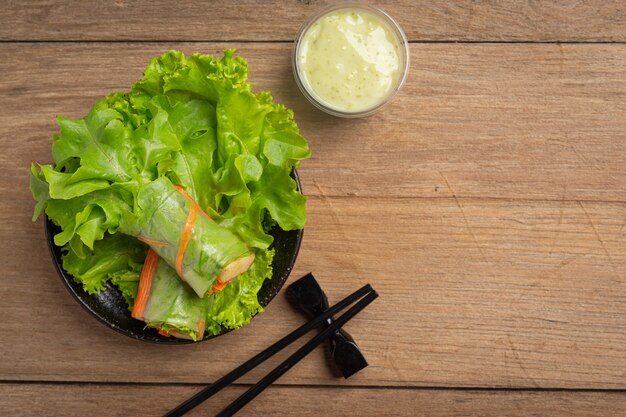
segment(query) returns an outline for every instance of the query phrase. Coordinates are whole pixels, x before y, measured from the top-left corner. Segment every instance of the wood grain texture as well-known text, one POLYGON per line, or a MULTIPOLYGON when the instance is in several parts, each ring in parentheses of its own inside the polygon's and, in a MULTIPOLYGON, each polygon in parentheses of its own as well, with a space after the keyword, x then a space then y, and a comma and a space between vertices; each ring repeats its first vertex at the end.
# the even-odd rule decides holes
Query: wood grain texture
MULTIPOLYGON (((626 257, 626 204, 453 199, 369 198, 311 196, 309 203, 309 220, 301 252, 291 279, 313 270, 334 302, 364 283, 371 282, 382 296, 347 326, 366 353, 371 366, 348 381, 336 379, 324 365, 325 351, 321 348, 281 379, 281 383, 350 385, 623 388, 626 377, 626 257)), ((0 291, 0 314, 5 332, 0 350, 0 376, 13 380, 155 382, 200 382, 215 379, 302 323, 280 295, 251 325, 218 339, 192 346, 159 346, 133 341, 104 328, 84 312, 66 292, 48 260, 41 225, 29 223, 30 201, 24 199, 0 201, 2 235, 15 234, 3 255, 4 274, 0 291)), ((252 382, 270 367, 257 370, 243 381, 252 382)))
MULTIPOLYGON (((301 95, 293 80, 289 63, 290 45, 262 44, 0 44, 0 93, 9 112, 0 113, 0 136, 16 143, 1 157, 24 185, 29 168, 23 155, 29 153, 28 161, 50 161, 50 136, 57 130, 53 117, 58 114, 73 117, 83 116, 95 100, 114 90, 126 90, 139 77, 149 58, 172 48, 215 53, 226 47, 241 46, 239 52, 250 61, 251 79, 258 89, 270 89, 277 100, 294 109, 303 134, 310 139, 314 157, 303 165, 303 189, 310 195, 390 197, 458 197, 554 200, 626 201, 626 45, 411 45, 413 64, 406 85, 393 102, 379 114, 359 120, 341 120, 315 110, 301 95)), ((15 191, 12 183, 0 181, 0 191, 15 191)), ((20 196, 27 198, 27 188, 19 187, 20 196)))
MULTIPOLYGON (((132 341, 97 324, 66 292, 49 261, 41 223, 30 223, 32 201, 26 185, 29 161, 49 162, 55 114, 82 117, 94 100, 114 90, 127 90, 151 57, 170 48, 213 53, 235 45, 250 62, 252 82, 295 110, 302 133, 310 139, 314 154, 299 170, 309 201, 309 220, 301 253, 291 279, 313 270, 334 302, 366 281, 372 283, 382 296, 347 326, 367 355, 371 367, 345 382, 324 366, 328 352, 319 348, 280 380, 281 384, 264 394, 243 415, 320 415, 320 409, 345 415, 622 415, 626 406, 623 392, 464 391, 415 387, 485 387, 626 389, 626 45, 411 44, 412 71, 402 93, 382 112, 363 120, 339 120, 318 112, 302 98, 290 75, 288 43, 0 43, 0 136, 4 148, 0 156, 0 239, 8 243, 0 254, 0 315, 5 332, 0 347, 0 381, 76 381, 69 384, 0 383, 1 406, 16 405, 22 414, 105 415, 158 414, 197 390, 197 385, 124 385, 129 382, 200 383, 214 380, 303 322, 280 296, 248 328, 194 346, 164 347, 132 341), (128 408, 107 408, 113 398, 128 408), (116 384, 81 384, 90 381, 116 384)), ((621 40, 621 6, 570 3, 572 14, 561 13, 564 6, 530 2, 517 8, 497 2, 476 4, 464 40, 472 40, 471 29, 487 40, 494 32, 504 39, 544 39, 621 40)), ((0 13, 0 34, 65 39, 160 39, 168 35, 154 34, 155 21, 144 11, 145 25, 133 12, 139 3, 122 3, 125 15, 110 14, 111 3, 99 3, 72 15, 76 27, 63 23, 69 12, 62 3, 40 2, 16 17, 13 3, 0 13), (107 20, 118 19, 120 25, 97 34, 107 20), (31 22, 28 30, 17 27, 20 20, 31 22)), ((280 38, 291 29, 278 25, 261 27, 262 11, 250 30, 258 40, 280 38)), ((179 31, 190 30, 200 39, 235 39, 223 24, 196 33, 177 23, 179 31)), ((394 13, 408 20, 436 22, 434 15, 411 13, 401 1, 394 13)), ((293 5, 289 26, 310 13, 306 5, 293 5)), ((456 26, 439 23, 433 39, 445 39, 456 26)), ((287 353, 242 380, 253 383, 287 353)), ((429 5, 429 11, 445 6, 448 19, 464 6, 429 5)), ((189 26, 198 30, 198 9, 190 8, 189 26)), ((235 397, 243 388, 231 388, 222 402, 235 397)), ((277 6, 273 13, 278 20, 284 10, 277 6)))
MULTIPOLYGON (((6 2, 0 11, 0 40, 171 40, 226 41, 230 40, 273 41, 291 41, 306 18, 333 1, 283 1, 259 2, 250 0, 226 2, 170 1, 90 0, 84 1, 39 0, 30 2, 12 1, 6 2)), ((397 19, 410 40, 421 41, 626 41, 626 9, 622 1, 577 1, 539 2, 528 0, 485 1, 477 2, 470 0, 454 1, 403 0, 399 1, 372 1, 397 19)))
MULTIPOLYGON (((571 392, 418 390, 364 389, 339 390, 335 388, 273 386, 239 412, 237 416, 271 416, 318 417, 321 409, 332 397, 332 415, 339 417, 365 416, 388 417, 428 417, 507 416, 542 417, 548 415, 554 417, 571 417, 575 416, 596 417, 617 416, 626 414, 626 392, 571 392)), ((159 416, 199 390, 198 386, 163 385, 153 386, 136 385, 76 384, 53 385, 47 384, 0 384, 0 396, 5 410, 12 410, 11 415, 15 417, 50 416, 80 417, 90 415, 105 417, 138 416, 159 416)), ((244 391, 248 387, 239 386, 229 388, 187 415, 191 417, 214 414, 244 391)))
MULTIPOLYGON (((302 131, 311 141, 315 157, 302 164, 301 175, 309 200, 309 221, 301 254, 292 278, 313 269, 331 295, 337 299, 365 282, 372 282, 383 296, 349 326, 366 351, 372 366, 349 383, 360 385, 624 388, 626 365, 626 240, 625 173, 624 108, 626 48, 622 46, 584 45, 566 46, 542 45, 413 45, 412 55, 428 57, 421 69, 417 64, 405 89, 393 104, 379 115, 354 122, 322 116, 303 100, 292 81, 288 64, 288 45, 245 45, 240 52, 250 60, 252 81, 295 109, 302 131)), ((148 58, 169 47, 216 52, 225 44, 177 45, 142 44, 74 45, 56 44, 0 45, 0 89, 7 111, 0 113, 0 135, 6 145, 0 163, 11 175, 0 176, 0 232, 4 241, 12 242, 0 256, 5 271, 0 289, 0 313, 8 333, 1 348, 0 374, 4 379, 98 381, 199 382, 214 379, 301 323, 280 297, 247 328, 203 345, 176 348, 147 345, 126 339, 98 325, 67 294, 52 269, 42 237, 41 224, 29 222, 32 202, 26 185, 29 161, 48 161, 55 114, 81 117, 95 99, 115 89, 126 89, 140 73, 148 58)), ((284 378, 285 383, 345 384, 321 366, 325 352, 320 349, 284 378)))

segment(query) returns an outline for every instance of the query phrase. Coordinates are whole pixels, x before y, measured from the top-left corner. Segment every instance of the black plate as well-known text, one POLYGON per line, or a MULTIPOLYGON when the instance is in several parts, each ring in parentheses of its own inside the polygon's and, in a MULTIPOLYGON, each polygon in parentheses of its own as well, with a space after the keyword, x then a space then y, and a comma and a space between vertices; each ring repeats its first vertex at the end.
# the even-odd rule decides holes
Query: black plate
MULTIPOLYGON (((162 336, 153 328, 144 328, 145 323, 132 318, 127 305, 120 291, 113 284, 108 283, 105 290, 99 294, 91 295, 84 291, 81 284, 76 282, 62 267, 61 248, 54 244, 53 236, 62 231, 45 216, 45 232, 52 259, 58 273, 68 290, 81 306, 102 323, 118 332, 134 339, 163 344, 177 344, 198 343, 188 340, 162 336)), ((275 238, 272 246, 276 251, 272 264, 273 278, 265 281, 258 295, 259 303, 265 307, 278 293, 290 274, 298 254, 304 230, 285 231, 275 226, 269 233, 275 238)), ((291 175, 295 179, 299 192, 301 187, 296 170, 291 175)), ((205 333, 203 341, 219 336, 205 333)))

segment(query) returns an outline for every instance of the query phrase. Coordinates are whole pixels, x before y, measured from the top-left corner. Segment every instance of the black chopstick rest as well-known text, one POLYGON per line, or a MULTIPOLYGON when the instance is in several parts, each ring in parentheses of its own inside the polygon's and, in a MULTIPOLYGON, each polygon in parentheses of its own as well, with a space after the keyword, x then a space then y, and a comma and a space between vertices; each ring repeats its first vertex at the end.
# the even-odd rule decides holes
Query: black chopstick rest
MULTIPOLYGON (((286 291, 286 296, 290 304, 299 311, 311 317, 315 317, 328 309, 329 305, 327 297, 312 273, 309 273, 304 276, 290 285, 286 291)), ((337 329, 329 338, 331 354, 335 365, 344 377, 348 378, 369 365, 363 354, 352 337, 344 329, 337 329)), ((328 328, 333 321, 332 317, 322 323, 323 328, 328 328)))

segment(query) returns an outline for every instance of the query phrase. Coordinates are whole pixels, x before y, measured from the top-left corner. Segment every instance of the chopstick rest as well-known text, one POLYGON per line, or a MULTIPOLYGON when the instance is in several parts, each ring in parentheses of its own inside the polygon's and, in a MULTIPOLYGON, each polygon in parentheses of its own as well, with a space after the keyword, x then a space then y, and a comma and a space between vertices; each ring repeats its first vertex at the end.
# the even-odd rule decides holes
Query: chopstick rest
MULTIPOLYGON (((286 291, 286 296, 289 303, 297 310, 310 317, 315 317, 325 312, 329 307, 327 296, 312 273, 309 273, 291 284, 286 291)), ((331 355, 336 366, 344 378, 348 378, 364 368, 368 366, 366 359, 356 343, 349 333, 340 328, 333 332, 329 338, 331 355)), ((326 329, 332 324, 333 320, 332 316, 322 323, 322 327, 326 329)))

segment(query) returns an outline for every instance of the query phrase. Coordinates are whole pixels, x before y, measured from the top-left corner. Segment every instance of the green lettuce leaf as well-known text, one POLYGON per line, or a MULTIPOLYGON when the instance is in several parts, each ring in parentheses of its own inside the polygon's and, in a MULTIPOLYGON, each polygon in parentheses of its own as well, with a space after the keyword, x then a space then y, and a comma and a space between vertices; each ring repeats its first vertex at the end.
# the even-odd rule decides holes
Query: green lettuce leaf
POLYGON ((127 304, 130 312, 132 310, 138 290, 141 272, 140 271, 128 270, 120 273, 111 275, 111 282, 119 289, 127 304))
MULTIPOLYGON (((93 250, 88 250, 81 253, 81 249, 76 250, 71 244, 64 247, 63 268, 75 277, 76 281, 82 284, 85 291, 91 294, 100 293, 110 279, 115 284, 124 283, 120 288, 127 301, 134 299, 136 288, 140 275, 142 266, 148 250, 147 246, 136 239, 126 235, 116 233, 96 242, 93 250)), ((78 248, 84 248, 79 243, 78 248)))

